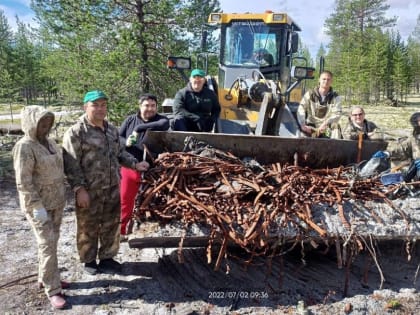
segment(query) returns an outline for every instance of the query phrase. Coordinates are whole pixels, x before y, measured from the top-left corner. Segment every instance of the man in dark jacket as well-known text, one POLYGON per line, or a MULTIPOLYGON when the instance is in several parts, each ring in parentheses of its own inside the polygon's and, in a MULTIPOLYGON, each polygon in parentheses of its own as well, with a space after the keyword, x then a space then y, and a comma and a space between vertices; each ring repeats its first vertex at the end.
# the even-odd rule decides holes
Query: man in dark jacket
MULTIPOLYGON (((157 113, 157 99, 155 95, 149 94, 145 94, 139 97, 139 111, 135 114, 128 116, 123 122, 119 131, 120 142, 126 144, 126 151, 133 155, 139 161, 146 163, 144 154, 143 141, 147 130, 164 131, 169 128, 169 121, 167 117, 157 113)), ((127 225, 132 216, 136 195, 140 185, 141 179, 140 173, 135 170, 121 166, 121 173, 120 197, 121 203, 121 235, 127 235, 127 225)))
POLYGON ((173 129, 177 131, 211 132, 221 111, 217 96, 212 90, 207 87, 204 70, 194 69, 191 73, 189 82, 187 86, 176 93, 173 105, 173 110, 175 115, 173 123, 173 129))

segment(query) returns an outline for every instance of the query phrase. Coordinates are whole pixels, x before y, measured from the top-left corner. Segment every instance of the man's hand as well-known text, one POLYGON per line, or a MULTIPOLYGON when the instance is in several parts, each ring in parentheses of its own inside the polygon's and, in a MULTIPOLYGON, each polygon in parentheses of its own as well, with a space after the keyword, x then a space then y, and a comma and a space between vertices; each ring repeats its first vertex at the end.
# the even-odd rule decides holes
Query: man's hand
POLYGON ((76 203, 78 207, 83 208, 89 208, 90 204, 90 197, 87 191, 84 187, 81 187, 80 189, 76 191, 76 203))
POLYGON ((133 132, 127 139, 126 142, 126 147, 130 147, 136 144, 137 143, 137 139, 138 133, 134 131, 133 132))
POLYGON ((48 216, 47 212, 45 208, 42 208, 38 209, 34 209, 33 212, 33 219, 36 221, 41 222, 39 223, 43 224, 48 221, 48 216))
POLYGON ((150 166, 148 162, 146 161, 142 161, 135 164, 135 166, 136 170, 140 172, 143 172, 148 170, 150 166))
POLYGON ((313 128, 305 124, 306 125, 302 125, 301 128, 304 133, 310 136, 311 136, 314 130, 313 129, 313 128))

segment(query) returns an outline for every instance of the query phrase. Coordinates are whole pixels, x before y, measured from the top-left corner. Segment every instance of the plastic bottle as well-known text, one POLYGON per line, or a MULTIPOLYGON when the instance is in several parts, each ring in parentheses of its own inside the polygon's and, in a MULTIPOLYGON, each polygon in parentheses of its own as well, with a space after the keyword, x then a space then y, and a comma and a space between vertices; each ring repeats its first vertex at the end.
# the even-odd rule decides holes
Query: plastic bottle
POLYGON ((305 303, 303 300, 299 300, 296 308, 296 313, 300 315, 308 315, 309 313, 305 303))
POLYGON ((359 173, 360 177, 369 177, 375 174, 375 172, 379 172, 384 171, 388 168, 388 163, 384 166, 385 162, 389 159, 390 154, 387 152, 383 152, 384 156, 385 157, 372 157, 362 168, 359 173))

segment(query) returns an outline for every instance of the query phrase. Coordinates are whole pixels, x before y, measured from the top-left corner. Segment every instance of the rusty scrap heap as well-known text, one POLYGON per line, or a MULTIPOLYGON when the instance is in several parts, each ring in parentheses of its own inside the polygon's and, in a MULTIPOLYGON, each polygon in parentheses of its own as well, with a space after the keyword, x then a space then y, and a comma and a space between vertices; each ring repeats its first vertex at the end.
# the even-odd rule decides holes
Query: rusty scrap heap
POLYGON ((155 166, 146 174, 141 193, 138 198, 136 215, 138 220, 156 220, 162 224, 173 222, 182 222, 187 226, 194 223, 208 226, 211 230, 209 244, 210 249, 213 240, 219 238, 222 244, 216 268, 225 254, 228 243, 234 243, 254 255, 276 254, 276 249, 287 236, 297 242, 305 240, 320 240, 326 244, 331 235, 325 228, 325 223, 313 211, 338 211, 344 238, 351 238, 360 250, 363 246, 348 220, 343 205, 346 200, 355 199, 363 202, 377 199, 386 202, 398 212, 400 217, 408 224, 408 219, 404 213, 394 208, 391 201, 387 199, 380 181, 374 178, 362 179, 357 177, 352 167, 345 168, 315 169, 279 163, 261 166, 253 160, 245 162, 230 154, 211 148, 196 152, 163 153, 155 161, 155 166), (316 210, 316 205, 323 205, 320 209, 316 210))

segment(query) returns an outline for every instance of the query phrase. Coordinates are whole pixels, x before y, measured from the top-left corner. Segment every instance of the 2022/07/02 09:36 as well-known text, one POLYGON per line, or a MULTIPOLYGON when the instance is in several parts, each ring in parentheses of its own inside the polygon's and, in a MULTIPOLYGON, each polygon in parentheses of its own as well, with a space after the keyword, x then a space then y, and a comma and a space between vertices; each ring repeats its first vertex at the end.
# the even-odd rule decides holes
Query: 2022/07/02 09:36
POLYGON ((240 290, 240 291, 229 289, 225 289, 227 290, 219 290, 209 291, 208 294, 208 298, 211 299, 234 299, 238 298, 243 299, 264 299, 269 297, 268 292, 261 290, 250 291, 244 290, 240 290))

